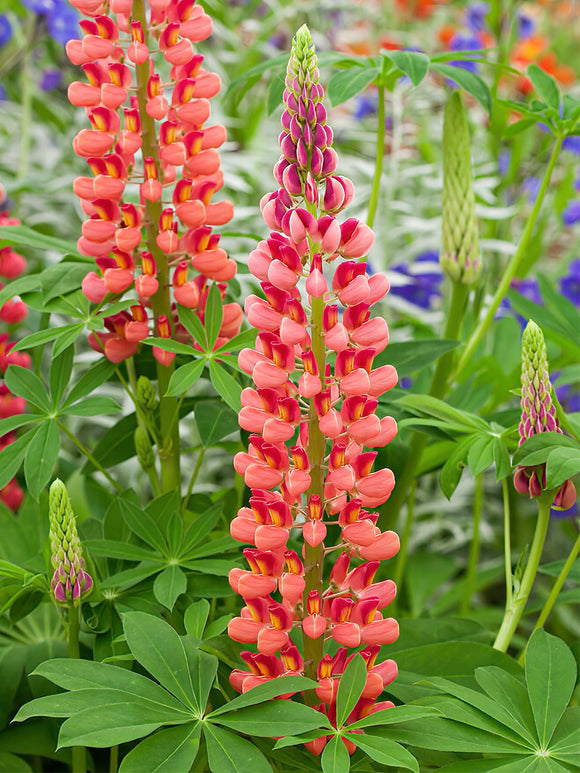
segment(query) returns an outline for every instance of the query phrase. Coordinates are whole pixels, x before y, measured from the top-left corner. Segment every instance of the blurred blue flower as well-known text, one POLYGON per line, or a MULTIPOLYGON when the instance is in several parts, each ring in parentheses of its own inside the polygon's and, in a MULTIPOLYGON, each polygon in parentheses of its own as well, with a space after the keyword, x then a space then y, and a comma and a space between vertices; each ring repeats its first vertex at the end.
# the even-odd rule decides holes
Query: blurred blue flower
POLYGON ((570 152, 576 155, 580 155, 580 135, 576 135, 574 136, 569 136, 564 139, 562 145, 562 149, 570 152))
POLYGON ((566 207, 562 213, 562 221, 566 227, 570 227, 580 221, 580 199, 578 199, 569 201, 566 207))
POLYGON ((439 261, 438 251, 428 251, 419 255, 411 265, 405 264, 396 264, 391 270, 401 275, 407 281, 402 285, 393 284, 389 293, 400 297, 412 304, 424 309, 430 309, 435 298, 441 295, 440 286, 443 276, 439 261))
POLYGON ((530 203, 535 203, 541 186, 541 181, 538 177, 531 176, 524 179, 521 187, 522 191, 527 197, 530 203))
POLYGON ((574 304, 578 308, 580 308, 580 257, 570 262, 568 269, 568 274, 560 278, 559 285, 560 293, 574 304))
MULTIPOLYGON (((483 42, 481 37, 478 33, 468 32, 457 32, 450 40, 450 51, 473 51, 483 48, 483 42)), ((478 64, 472 61, 453 60, 447 64, 471 71, 469 72, 478 73, 478 64)))
POLYGON ((578 168, 577 171, 576 176, 574 180, 573 187, 574 185, 575 190, 580 192, 580 168, 578 168))
POLYGON ((47 14, 53 11, 56 3, 55 0, 21 0, 24 7, 33 12, 42 15, 47 14))
POLYGON ((475 0, 472 2, 468 3, 465 9, 465 23, 467 28, 475 32, 480 32, 484 30, 486 26, 486 17, 489 12, 490 8, 488 3, 475 0))
POLYGON ((576 501, 572 507, 567 510, 562 510, 550 509, 550 516, 557 519, 572 518, 576 518, 578 514, 578 504, 576 501))
POLYGON ((50 91, 59 87, 62 81, 63 73, 59 70, 48 68, 43 71, 42 78, 39 85, 41 90, 46 91, 50 91))
POLYGON ((509 168, 511 154, 509 149, 505 149, 500 152, 498 160, 498 173, 502 176, 506 175, 509 168))
POLYGON ((577 385, 564 384, 555 388, 555 389, 558 400, 566 413, 575 413, 580 412, 580 391, 577 385))
POLYGON ((517 16, 517 35, 520 40, 526 40, 532 36, 536 27, 536 23, 534 19, 521 12, 519 12, 517 16))
POLYGON ((0 47, 4 46, 12 37, 12 28, 11 24, 9 20, 5 15, 1 14, 0 17, 0 47))
POLYGON ((376 114, 378 110, 378 93, 375 91, 358 94, 356 99, 353 114, 355 120, 360 121, 367 117, 367 116, 376 114))
MULTIPOLYGON (((510 284, 510 289, 516 290, 519 294, 535 303, 539 305, 543 305, 543 300, 540 292, 537 278, 532 277, 525 279, 514 278, 510 284)), ((514 315, 518 321, 523 331, 526 325, 528 320, 514 312, 509 299, 505 297, 500 304, 497 312, 494 318, 501 318, 510 315, 514 315)))
POLYGON ((47 14, 47 22, 49 34, 52 38, 63 46, 65 46, 69 40, 80 37, 77 12, 65 2, 61 0, 55 0, 53 11, 47 14))

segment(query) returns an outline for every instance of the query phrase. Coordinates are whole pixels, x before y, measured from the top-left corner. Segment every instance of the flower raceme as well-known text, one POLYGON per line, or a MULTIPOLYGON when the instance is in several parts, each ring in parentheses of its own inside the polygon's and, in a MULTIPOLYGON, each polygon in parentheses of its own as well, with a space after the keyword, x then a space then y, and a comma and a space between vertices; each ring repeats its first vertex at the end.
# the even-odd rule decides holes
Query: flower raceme
MULTIPOLYGON (((385 276, 368 273, 363 259, 373 245, 373 231, 353 217, 339 223, 336 216, 353 199, 353 183, 335 173, 337 161, 322 99, 316 57, 306 26, 295 36, 287 72, 280 144, 282 155, 273 172, 280 188, 261 199, 262 214, 272 232, 248 258, 249 269, 260 282, 264 297, 249 295, 245 309, 250 324, 259 330, 254 348, 240 351, 239 367, 252 377, 254 386, 242 390, 239 423, 250 435, 248 451, 236 454, 234 465, 252 491, 249 506, 241 508, 231 524, 231 536, 251 546, 243 550, 250 569, 233 568, 229 576, 231 587, 245 599, 241 615, 228 623, 232 639, 256 646, 257 652, 242 652, 249 670, 235 670, 231 676, 232 685, 240 692, 283 674, 305 673, 318 681, 317 707, 334 721, 337 683, 349 660, 347 649, 362 646, 368 672, 367 684, 351 720, 384 706, 374 702, 397 673, 394 661, 375 662, 381 645, 396 641, 398 622, 382 614, 397 592, 392 580, 374 581, 380 562, 396 555, 400 544, 395 532, 380 532, 372 509, 387 501, 395 481, 390 469, 373 470, 376 450, 391 441, 398 431, 393 418, 377 416, 378 398, 398 382, 393 366, 373 367, 374 359, 389 343, 385 319, 370 316, 370 307, 384 297, 389 288, 385 276), (339 549, 327 587, 323 585, 324 555, 339 549), (323 654, 323 643, 331 640, 342 646, 334 657, 323 654), (302 555, 291 547, 292 533, 302 533, 302 555), (303 645, 301 654, 291 632, 301 628, 303 645)), ((318 755, 327 741, 323 736, 307 746, 318 755)))
MULTIPOLYGON (((219 246, 219 237, 211 228, 229 222, 234 211, 231 202, 212 199, 224 184, 218 149, 227 137, 223 125, 205 126, 210 114, 210 99, 220 91, 220 76, 202 68, 204 57, 195 52, 194 45, 211 35, 212 20, 194 0, 167 0, 148 4, 143 0, 112 0, 109 4, 91 0, 70 0, 73 5, 89 18, 80 22, 84 37, 66 44, 69 59, 84 70, 88 82, 74 81, 68 88, 70 102, 86 109, 91 128, 82 129, 74 138, 75 153, 86 158, 93 175, 76 178, 73 186, 87 217, 77 246, 82 255, 94 257, 98 268, 88 274, 81 285, 88 299, 97 304, 115 301, 132 288, 137 298, 130 309, 105 317, 106 332, 89 335, 90 345, 116 363, 133 356, 140 342, 151 333, 165 337, 161 330, 168 328, 170 336, 188 340, 188 335, 175 318, 175 303, 194 309, 203 322, 209 282, 216 281, 225 299, 226 283, 235 275, 236 265, 219 246), (169 81, 163 82, 154 67, 170 67, 169 81)), ((239 332, 243 316, 238 304, 226 304, 217 347, 239 332)), ((175 356, 156 347, 153 353, 161 364, 169 364, 175 356)))
MULTIPOLYGON (((521 410, 521 418, 519 426, 520 446, 532 436, 545 432, 553 432, 562 433, 556 414, 556 409, 551 396, 546 348, 542 331, 534 321, 530 320, 525 328, 522 341, 521 410)), ((527 494, 531 497, 539 497, 546 487, 546 465, 545 463, 531 467, 519 465, 514 475, 514 486, 519 493, 527 494)), ((556 490, 552 508, 562 510, 570 508, 576 502, 576 491, 573 483, 569 478, 556 490)))

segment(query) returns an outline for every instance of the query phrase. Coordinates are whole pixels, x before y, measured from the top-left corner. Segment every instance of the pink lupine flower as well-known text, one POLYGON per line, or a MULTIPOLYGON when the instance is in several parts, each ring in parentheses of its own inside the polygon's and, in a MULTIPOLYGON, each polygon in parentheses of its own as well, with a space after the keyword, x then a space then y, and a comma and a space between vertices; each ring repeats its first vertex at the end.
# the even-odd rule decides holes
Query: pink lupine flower
MULTIPOLYGON (((239 425, 251 432, 249 450, 235 455, 234 467, 253 491, 248 507, 242 507, 231 523, 231 536, 252 546, 243 551, 251 569, 233 569, 229 579, 232 588, 244 598, 245 607, 228 625, 232 639, 255 645, 258 653, 242 652, 250 671, 233 671, 230 683, 243 692, 262 682, 289 673, 304 673, 319 681, 319 708, 334 722, 337 681, 347 662, 347 650, 342 648, 334 659, 322 653, 325 642, 332 640, 351 649, 367 644, 363 653, 369 669, 368 685, 349 721, 374 711, 376 699, 397 671, 391 660, 374 666, 380 646, 395 641, 399 625, 381 611, 396 597, 393 581, 373 582, 380 561, 393 557, 400 547, 397 535, 377 528, 378 515, 364 508, 375 508, 387 500, 395 484, 391 470, 373 468, 377 452, 364 449, 382 447, 397 435, 396 421, 375 415, 379 397, 398 382, 393 366, 372 367, 374 358, 388 344, 388 330, 383 318, 370 316, 370 308, 389 291, 386 277, 368 275, 363 258, 374 244, 372 231, 353 217, 340 224, 336 216, 354 197, 352 182, 335 174, 337 159, 326 117, 310 35, 304 26, 295 37, 287 74, 280 140, 282 155, 274 170, 280 189, 263 197, 261 204, 264 221, 274 231, 249 255, 249 269, 260 282, 264 297, 249 295, 245 307, 250 324, 259 330, 254 349, 243 349, 238 363, 256 385, 242 391, 239 425), (322 586, 322 567, 327 544, 343 543, 345 552, 338 557, 327 587, 322 586), (293 627, 303 630, 302 655, 287 635, 293 627), (303 539, 302 559, 290 545, 297 532, 303 539)), ((307 747, 319 754, 327 741, 322 737, 307 747)))
MULTIPOLYGON (((136 353, 145 324, 151 334, 194 342, 178 323, 175 304, 193 309, 202 320, 209 281, 218 282, 224 298, 226 282, 235 276, 236 265, 219 246, 219 235, 212 233, 212 226, 227 224, 233 214, 232 202, 212 200, 223 184, 218 148, 226 141, 225 129, 222 125, 206 126, 210 113, 210 99, 220 91, 220 77, 203 69, 204 56, 196 53, 193 45, 211 35, 212 21, 200 6, 176 0, 147 4, 145 24, 132 0, 117 0, 107 5, 96 0, 70 0, 88 18, 80 22, 84 35, 82 40, 71 40, 66 47, 70 60, 83 69, 89 83, 74 81, 68 91, 70 102, 86 110, 91 127, 82 129, 74 139, 74 152, 86 158, 94 176, 77 178, 73 186, 87 217, 77 244, 80 253, 95 258, 97 269, 88 273, 81 286, 87 298, 97 304, 115 300, 132 291, 145 311, 138 340, 126 333, 130 319, 106 318, 106 332, 89 335, 89 344, 116 363, 136 353), (167 66, 169 77, 162 79, 157 69, 167 66)), ((220 346, 239 332, 243 317, 237 303, 224 306, 224 318, 218 341, 220 346)), ((160 364, 169 365, 174 358, 157 346, 152 352, 160 364)))
MULTIPOLYGON (((556 409, 552 399, 545 342, 542 331, 534 321, 530 320, 525 328, 522 341, 521 410, 521 418, 519 426, 520 446, 528 439, 543 432, 553 432, 562 433, 556 414, 556 409)), ((545 464, 529 467, 518 465, 514 475, 514 486, 519 493, 527 494, 531 497, 539 497, 546 487, 546 473, 545 464)), ((573 483, 569 478, 560 486, 555 494, 553 505, 553 509, 566 510, 576 502, 576 491, 573 483)))

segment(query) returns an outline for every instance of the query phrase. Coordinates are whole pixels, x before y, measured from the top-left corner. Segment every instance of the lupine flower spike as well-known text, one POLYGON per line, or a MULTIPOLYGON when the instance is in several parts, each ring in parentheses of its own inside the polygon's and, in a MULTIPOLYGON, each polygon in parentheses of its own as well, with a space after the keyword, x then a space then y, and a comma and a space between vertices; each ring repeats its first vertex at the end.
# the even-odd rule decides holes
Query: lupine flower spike
MULTIPOLYGON (((89 335, 89 344, 115 363, 133 356, 139 345, 149 334, 192 342, 186 330, 178 322, 175 303, 193 309, 202 320, 210 282, 217 282, 224 299, 228 280, 235 275, 236 265, 219 246, 219 235, 212 233, 212 227, 227 223, 233 215, 232 202, 212 200, 223 184, 218 149, 227 137, 223 125, 205 126, 210 116, 210 99, 220 91, 220 77, 202 68, 204 57, 195 52, 194 45, 210 36, 213 22, 200 6, 186 0, 168 0, 149 4, 142 0, 70 0, 88 18, 80 22, 85 37, 67 43, 67 53, 73 64, 81 65, 89 82, 74 81, 67 91, 72 104, 86 108, 91 127, 79 131, 74 140, 75 153, 86 158, 93 175, 76 178, 73 187, 87 216, 78 245, 81 254, 94 257, 98 270, 89 272, 81 285, 86 297, 96 304, 119 300, 127 291, 134 291, 135 305, 104 319, 106 331, 89 335), (155 67, 169 73, 163 82, 155 67)), ((238 304, 230 303, 224 307, 224 322, 215 346, 221 345, 239 332, 243 316, 238 304)), ((152 352, 161 365, 170 365, 175 356, 157 346, 152 352)))
POLYGON ((51 584, 55 600, 59 604, 67 606, 78 606, 90 594, 93 584, 92 578, 84 569, 85 563, 83 557, 81 544, 77 533, 76 520, 65 485, 61 480, 56 479, 50 487, 49 500, 49 510, 51 557, 52 567, 54 571, 51 584))
MULTIPOLYGON (((521 410, 521 418, 519 426, 520 446, 532 436, 545 432, 553 432, 562 433, 556 414, 556 409, 552 399, 546 348, 542 331, 534 321, 530 320, 525 328, 522 341, 521 410)), ((531 497, 539 497, 546 487, 545 463, 531 467, 518 466, 514 475, 514 486, 519 493, 527 494, 531 497)), ((568 479, 560 486, 555 494, 552 508, 562 510, 570 508, 576 500, 576 491, 573 482, 568 479)))
POLYGON ((455 91, 450 97, 445 110, 443 136, 443 196, 441 268, 454 281, 469 285, 477 280, 481 272, 478 235, 478 223, 475 211, 475 202, 472 183, 472 175, 468 119, 459 91, 455 91))
MULTIPOLYGON (((382 614, 397 592, 392 580, 373 582, 381 561, 395 556, 400 544, 395 532, 380 532, 373 509, 387 500, 395 483, 390 469, 373 470, 376 450, 394 438, 397 428, 394 419, 375 415, 379 396, 397 384, 397 373, 391 365, 373 368, 373 359, 388 343, 387 324, 381 317, 370 318, 370 307, 389 291, 386 276, 369 273, 361 259, 368 254, 374 239, 371 229, 353 217, 340 223, 335 216, 351 201, 354 191, 351 181, 336 174, 337 159, 323 102, 316 57, 308 29, 304 25, 295 36, 287 71, 280 145, 283 154, 273 171, 280 188, 261 199, 264 221, 273 231, 248 258, 249 269, 260 282, 265 298, 251 295, 245 304, 249 323, 259 330, 256 347, 241 351, 238 365, 253 378, 254 387, 243 389, 239 422, 250 434, 250 450, 236 455, 234 465, 252 491, 248 507, 242 507, 230 526, 233 537, 250 545, 244 552, 250 570, 237 568, 230 571, 230 586, 245 599, 241 615, 229 623, 229 634, 234 640, 254 645, 258 651, 241 653, 248 668, 231 674, 231 683, 240 692, 283 674, 303 673, 319 682, 314 705, 334 721, 337 683, 351 657, 347 649, 361 646, 368 672, 367 684, 350 721, 391 704, 375 702, 398 671, 393 661, 376 662, 380 646, 394 641, 398 635, 397 621, 382 614), (338 548, 328 587, 323 586, 324 555, 338 548), (291 533, 302 536, 302 549, 290 548, 291 533), (324 642, 341 645, 335 655, 324 654, 324 642), (302 631, 302 653, 290 633, 296 628, 302 631)), ((319 755, 327 741, 323 736, 307 746, 319 755)))

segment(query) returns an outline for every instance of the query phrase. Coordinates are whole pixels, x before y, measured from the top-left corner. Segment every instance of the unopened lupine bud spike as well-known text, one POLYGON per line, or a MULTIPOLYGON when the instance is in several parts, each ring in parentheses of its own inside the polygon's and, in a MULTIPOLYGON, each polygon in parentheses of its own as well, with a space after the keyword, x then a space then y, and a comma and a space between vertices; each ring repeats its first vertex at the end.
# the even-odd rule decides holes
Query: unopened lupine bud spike
POLYGON ((452 280, 466 284, 470 284, 477 280, 481 271, 477 217, 475 211, 475 200, 473 191, 469 131, 467 116, 459 91, 455 91, 451 96, 445 110, 443 134, 443 197, 441 267, 452 280))
POLYGON ((149 379, 145 376, 139 376, 137 383, 136 397, 139 404, 143 409, 149 412, 154 411, 157 406, 157 398, 155 388, 149 379))
POLYGON ((92 578, 84 569, 84 562, 81 545, 76 528, 76 520, 65 485, 61 480, 57 479, 51 485, 49 495, 49 534, 51 546, 51 560, 53 571, 51 586, 56 601, 67 606, 78 606, 89 594, 92 589, 93 583, 92 578))

